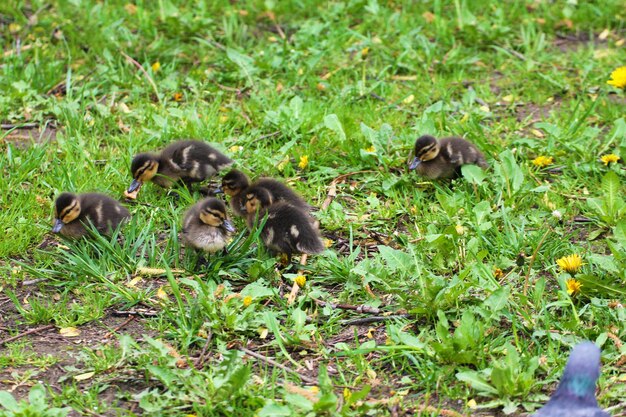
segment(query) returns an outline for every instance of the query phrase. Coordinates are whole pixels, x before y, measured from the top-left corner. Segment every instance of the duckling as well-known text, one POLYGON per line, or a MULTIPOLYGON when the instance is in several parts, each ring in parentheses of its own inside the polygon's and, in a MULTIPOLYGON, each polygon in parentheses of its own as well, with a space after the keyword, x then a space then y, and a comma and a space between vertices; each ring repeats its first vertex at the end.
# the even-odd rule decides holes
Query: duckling
POLYGON ((245 205, 243 199, 245 196, 244 190, 250 186, 250 180, 243 172, 233 169, 226 174, 222 179, 221 187, 216 188, 213 193, 222 193, 222 192, 230 197, 230 205, 235 215, 241 217, 245 216, 245 205))
POLYGON ((227 217, 225 204, 220 200, 216 198, 207 198, 193 205, 185 214, 183 222, 182 236, 184 241, 188 246, 211 253, 224 249, 227 243, 228 235, 236 230, 227 217))
POLYGON ((105 195, 96 193, 76 194, 64 192, 58 196, 55 202, 55 220, 52 232, 59 233, 64 236, 72 238, 78 238, 88 235, 88 230, 86 226, 90 223, 102 234, 108 235, 123 222, 130 218, 130 212, 117 201, 105 195))
POLYGON ((259 189, 264 189, 270 192, 272 203, 283 201, 306 212, 311 211, 311 206, 304 201, 299 195, 286 185, 279 181, 269 178, 260 178, 251 185, 249 179, 243 172, 236 170, 232 170, 223 177, 221 190, 219 189, 215 192, 223 192, 230 196, 230 203, 234 213, 238 216, 243 216, 246 214, 245 203, 253 195, 259 194, 259 189))
POLYGON ((284 201, 274 202, 270 191, 259 186, 258 192, 250 196, 245 205, 247 215, 246 219, 248 228, 253 229, 255 222, 260 221, 267 215, 266 220, 261 233, 261 237, 267 248, 274 252, 286 254, 290 263, 293 253, 314 254, 322 252, 325 248, 320 236, 319 231, 314 225, 313 221, 305 211, 284 201))
POLYGON ((479 166, 484 169, 489 168, 482 153, 475 145, 461 138, 455 137, 444 138, 439 141, 428 134, 417 139, 415 143, 415 156, 409 167, 410 170, 416 169, 417 174, 431 179, 450 178, 454 178, 459 176, 461 166, 467 164, 474 164, 479 166))
POLYGON ((144 182, 150 181, 164 188, 170 188, 174 182, 181 180, 186 184, 203 181, 217 172, 233 163, 231 159, 204 142, 195 140, 183 140, 172 143, 162 150, 160 154, 148 153, 140 153, 133 158, 131 165, 131 172, 134 179, 125 194, 127 197, 134 198, 139 189, 144 182))

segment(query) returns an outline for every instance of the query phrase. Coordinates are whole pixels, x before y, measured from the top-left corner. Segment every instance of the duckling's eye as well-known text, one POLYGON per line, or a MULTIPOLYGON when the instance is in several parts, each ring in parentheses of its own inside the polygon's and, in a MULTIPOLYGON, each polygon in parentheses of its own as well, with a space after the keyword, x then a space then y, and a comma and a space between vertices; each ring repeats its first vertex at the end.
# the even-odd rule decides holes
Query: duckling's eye
POLYGON ((429 145, 425 147, 419 150, 421 151, 417 152, 419 153, 419 156, 425 155, 427 153, 433 150, 434 149, 434 145, 429 145))
POLYGON ((62 220, 67 218, 74 212, 78 212, 79 210, 77 203, 74 202, 69 206, 62 210, 58 218, 62 219, 62 220))
POLYGON ((152 162, 149 161, 146 163, 138 169, 135 173, 135 174, 134 178, 137 179, 141 178, 144 174, 147 171, 153 168, 153 166, 154 166, 152 162))

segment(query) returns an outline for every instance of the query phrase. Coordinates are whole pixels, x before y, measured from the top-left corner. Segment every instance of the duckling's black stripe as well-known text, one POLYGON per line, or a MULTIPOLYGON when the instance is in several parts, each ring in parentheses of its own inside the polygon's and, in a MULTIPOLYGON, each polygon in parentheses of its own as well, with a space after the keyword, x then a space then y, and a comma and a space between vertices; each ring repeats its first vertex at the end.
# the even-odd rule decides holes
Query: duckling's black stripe
POLYGON ((210 209, 206 211, 209 214, 211 214, 217 217, 222 218, 224 217, 224 213, 221 213, 223 212, 216 210, 212 210, 210 209))
POLYGON ((140 168, 136 171, 136 178, 141 176, 145 171, 149 169, 152 165, 151 163, 146 163, 148 164, 145 164, 140 168))
POLYGON ((425 147, 421 149, 420 148, 419 155, 422 155, 430 151, 435 148, 435 145, 430 145, 432 146, 425 147))
POLYGON ((76 202, 72 202, 74 203, 61 212, 60 218, 64 218, 66 216, 76 207, 77 203, 76 202))

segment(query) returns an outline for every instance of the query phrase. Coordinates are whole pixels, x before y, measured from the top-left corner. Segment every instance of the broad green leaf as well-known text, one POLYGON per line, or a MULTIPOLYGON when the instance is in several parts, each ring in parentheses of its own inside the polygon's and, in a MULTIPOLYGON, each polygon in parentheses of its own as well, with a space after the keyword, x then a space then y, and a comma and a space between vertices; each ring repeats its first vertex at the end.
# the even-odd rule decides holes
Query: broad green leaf
POLYGON ((609 171, 602 179, 602 190, 605 203, 605 207, 610 218, 609 221, 615 221, 619 216, 625 202, 620 198, 620 182, 619 178, 615 172, 609 171))
POLYGON ((610 273, 617 274, 621 270, 621 266, 616 265, 613 256, 609 256, 597 254, 588 254, 589 261, 593 264, 598 266, 605 271, 610 273))
POLYGON ((400 269, 406 269, 414 267, 413 258, 407 253, 403 251, 391 248, 387 246, 379 245, 378 248, 380 254, 383 259, 392 272, 396 271, 400 269))
POLYGON ((600 198, 591 198, 587 199, 587 204, 593 212, 594 211, 603 221, 607 221, 608 217, 608 214, 605 207, 604 200, 600 198))
POLYGON ((164 383, 165 386, 169 386, 173 383, 179 379, 179 375, 178 375, 170 369, 163 366, 147 365, 145 369, 151 373, 151 374, 164 383))
POLYGON ((231 48, 227 48, 226 53, 228 58, 240 68, 241 72, 249 81, 252 85, 252 80, 251 75, 255 73, 257 70, 253 63, 255 61, 250 57, 237 51, 237 50, 231 48))
POLYGON ((286 417, 294 415, 291 410, 288 406, 280 405, 273 402, 269 402, 271 403, 265 405, 261 410, 259 410, 257 415, 260 417, 286 417))
POLYGON ((523 173, 520 167, 517 163, 514 156, 510 150, 506 150, 500 154, 500 162, 495 164, 494 165, 494 170, 500 179, 504 189, 510 197, 520 189, 524 179, 523 173))
POLYGON ((614 237, 620 245, 626 249, 626 220, 623 220, 619 222, 613 228, 613 233, 614 237))
POLYGON ((324 117, 324 123, 327 128, 337 133, 342 142, 346 140, 346 135, 344 131, 341 123, 339 119, 336 114, 329 114, 324 117))
POLYGON ((18 408, 18 403, 15 399, 9 392, 5 391, 0 391, 0 406, 10 411, 17 411, 19 407, 18 408))
POLYGON ((477 224, 481 224, 484 220, 492 211, 491 204, 489 201, 483 200, 475 205, 473 209, 472 209, 476 217, 477 224))
POLYGON ((268 288, 263 281, 256 281, 247 285, 241 290, 240 294, 244 297, 248 295, 261 298, 262 297, 269 297, 275 295, 275 290, 268 288))
POLYGON ((487 393, 493 395, 497 395, 498 391, 491 385, 480 375, 474 371, 467 371, 465 372, 460 372, 456 374, 456 378, 461 381, 468 383, 472 388, 482 393, 487 393))
POLYGON ((397 341, 401 344, 422 349, 425 347, 424 343, 420 341, 417 337, 401 330, 398 330, 397 335, 397 341))
POLYGON ((468 165, 470 164, 461 166, 462 176, 469 182, 473 184, 479 185, 483 182, 486 177, 485 171, 477 165, 468 165))
POLYGON ((297 120, 301 119, 301 115, 303 110, 304 103, 301 97, 297 96, 294 96, 290 101, 289 106, 291 113, 291 117, 292 117, 297 120))
POLYGON ((608 296, 626 296, 626 290, 620 282, 614 283, 607 282, 604 280, 602 280, 598 277, 593 275, 585 274, 580 274, 575 277, 583 284, 582 291, 585 292, 585 288, 589 288, 604 294, 608 296))
POLYGON ((510 291, 509 287, 502 287, 492 293, 484 302, 485 306, 487 306, 491 311, 496 312, 501 310, 506 307, 510 295, 510 291))
POLYGON ((365 137, 367 141, 373 144, 375 144, 376 140, 376 131, 365 124, 365 123, 361 122, 360 124, 360 128, 362 133, 365 137))
POLYGON ((46 395, 44 387, 40 384, 36 384, 38 385, 33 386, 30 391, 28 396, 29 402, 32 406, 36 408, 41 409, 45 408, 45 399, 46 395))

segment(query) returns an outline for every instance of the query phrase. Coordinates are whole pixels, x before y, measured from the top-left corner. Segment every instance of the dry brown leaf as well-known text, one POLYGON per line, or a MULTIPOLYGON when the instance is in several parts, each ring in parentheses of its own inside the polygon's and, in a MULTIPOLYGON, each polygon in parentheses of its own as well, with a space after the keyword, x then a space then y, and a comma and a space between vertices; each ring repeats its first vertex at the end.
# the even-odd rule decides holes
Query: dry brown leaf
POLYGON ((537 129, 531 129, 531 133, 535 136, 539 138, 543 138, 545 137, 544 133, 537 129))
POLYGON ((610 33, 609 29, 608 28, 604 30, 598 35, 599 40, 606 40, 610 33))
POLYGON ((417 80, 417 76, 415 75, 393 75, 391 78, 392 80, 397 81, 413 81, 417 80))
POLYGON ((135 200, 137 199, 137 195, 139 191, 139 187, 138 189, 130 193, 126 190, 125 190, 123 194, 126 198, 130 199, 135 200))
POLYGON ((432 23, 434 20, 436 16, 432 13, 428 11, 422 13, 422 17, 426 20, 427 23, 432 23))
POLYGON ((80 335, 80 330, 75 327, 67 327, 59 329, 59 332, 62 336, 67 337, 76 337, 80 335))
POLYGON ((290 393, 296 394, 306 398, 313 403, 317 403, 319 400, 319 394, 318 396, 319 390, 315 387, 310 387, 309 389, 297 386, 290 383, 286 382, 284 386, 285 390, 290 393))
POLYGON ((137 284, 143 279, 140 277, 135 277, 125 285, 129 288, 136 288, 137 284))
POLYGON ((137 10, 137 6, 131 3, 129 3, 125 5, 124 8, 126 12, 132 15, 136 14, 137 10))
POLYGON ((74 379, 77 381, 83 381, 89 379, 95 375, 95 372, 88 372, 86 373, 85 373, 74 376, 74 379))

